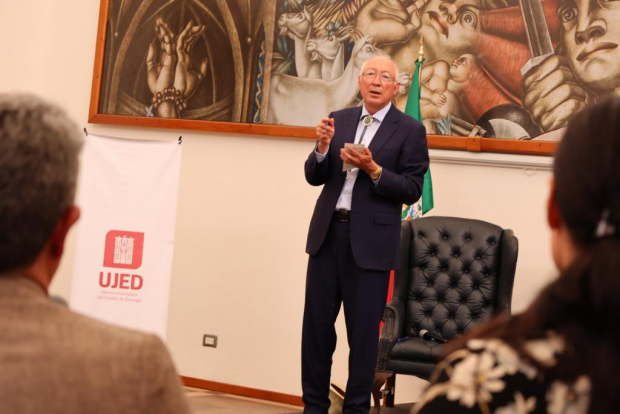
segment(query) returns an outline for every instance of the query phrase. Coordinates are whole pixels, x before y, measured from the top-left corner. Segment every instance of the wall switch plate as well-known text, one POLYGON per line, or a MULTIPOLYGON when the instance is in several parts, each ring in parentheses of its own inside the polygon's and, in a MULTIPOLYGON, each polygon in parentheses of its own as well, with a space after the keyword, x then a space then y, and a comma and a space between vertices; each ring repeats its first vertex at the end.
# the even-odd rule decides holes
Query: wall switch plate
POLYGON ((216 348, 217 346, 217 336, 213 335, 204 334, 203 337, 203 346, 206 347, 212 347, 216 348))

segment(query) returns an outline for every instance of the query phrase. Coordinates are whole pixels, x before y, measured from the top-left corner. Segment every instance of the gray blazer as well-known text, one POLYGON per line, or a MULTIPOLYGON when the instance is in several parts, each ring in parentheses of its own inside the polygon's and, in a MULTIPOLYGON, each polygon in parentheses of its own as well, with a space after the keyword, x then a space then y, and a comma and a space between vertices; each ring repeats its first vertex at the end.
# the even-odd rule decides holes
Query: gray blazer
POLYGON ((16 413, 25 414, 44 413, 48 414, 147 413, 190 413, 178 375, 163 342, 156 336, 112 326, 75 313, 60 305, 53 303, 35 282, 23 277, 1 275, 0 280, 0 414, 16 413))

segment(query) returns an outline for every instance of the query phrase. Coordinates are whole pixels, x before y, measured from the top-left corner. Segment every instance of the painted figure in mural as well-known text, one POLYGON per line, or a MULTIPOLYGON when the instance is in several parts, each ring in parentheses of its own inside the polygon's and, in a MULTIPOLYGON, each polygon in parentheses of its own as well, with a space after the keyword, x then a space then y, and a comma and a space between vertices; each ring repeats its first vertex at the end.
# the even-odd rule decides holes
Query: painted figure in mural
POLYGON ((421 109, 424 120, 437 120, 451 115, 453 116, 466 117, 461 107, 459 97, 466 83, 474 76, 474 72, 480 70, 476 58, 472 54, 467 54, 457 58, 450 66, 447 62, 440 60, 427 64, 422 67, 421 76, 422 90, 421 88, 421 109))
MULTIPOLYGON (((443 120, 455 117, 472 125, 487 125, 487 136, 520 139, 531 139, 542 132, 529 113, 523 109, 524 93, 522 83, 521 68, 533 57, 527 45, 527 31, 520 8, 514 1, 466 0, 445 1, 430 0, 422 14, 422 26, 418 32, 424 37, 425 51, 430 60, 437 59, 468 63, 454 68, 458 71, 467 68, 469 73, 467 78, 462 78, 458 90, 454 94, 459 97, 461 113, 451 113, 443 120), (466 59, 456 60, 467 55, 466 59)), ((542 0, 542 11, 553 45, 559 41, 559 20, 556 14, 555 0, 542 0)), ((434 117, 439 114, 435 111, 422 116, 426 119, 434 117)), ((439 129, 440 133, 462 135, 453 131, 439 129)))
POLYGON ((295 66, 298 78, 312 78, 314 79, 321 78, 321 68, 319 62, 312 59, 310 54, 307 49, 307 43, 312 37, 312 28, 313 18, 312 14, 308 8, 304 7, 300 13, 284 13, 278 19, 277 24, 280 29, 280 36, 287 36, 294 40, 295 62, 295 66))
MULTIPOLYGON (((345 36, 339 36, 342 42, 331 41, 332 50, 344 52, 345 64, 350 57, 348 40, 366 36, 376 49, 394 58, 406 70, 398 77, 404 87, 409 84, 408 72, 412 72, 420 39, 424 39, 426 58, 433 63, 423 68, 422 79, 422 115, 430 132, 458 135, 468 135, 475 130, 496 132, 491 126, 485 130, 476 126, 477 122, 515 124, 510 128, 500 128, 507 138, 530 138, 540 133, 530 116, 521 106, 522 91, 520 70, 530 57, 528 49, 524 42, 514 40, 515 36, 525 39, 520 7, 502 3, 500 10, 483 10, 482 1, 489 7, 489 0, 421 0, 415 1, 371 0, 356 2, 344 1, 341 9, 328 2, 307 2, 302 12, 285 14, 287 22, 293 20, 304 25, 305 31, 296 31, 307 38, 304 59, 320 60, 316 41, 308 37, 313 31, 319 33, 330 25, 343 28, 354 26, 345 36), (491 111, 501 105, 501 111, 491 111)), ((268 122, 298 125, 312 125, 304 116, 310 106, 304 103, 316 101, 309 89, 310 85, 293 72, 272 73, 269 97, 268 122), (291 97, 305 96, 302 100, 291 97), (295 108, 302 101, 303 107, 295 108)), ((406 92, 403 88, 401 97, 395 97, 396 106, 403 107, 406 102, 406 92)), ((295 65, 298 61, 300 41, 295 40, 295 65)), ((359 100, 351 98, 349 105, 359 105, 359 100)), ((322 79, 329 79, 329 75, 323 74, 322 79)), ((545 11, 551 12, 548 4, 545 11)), ((325 66, 328 71, 334 66, 325 66)))
POLYGON ((191 70, 191 54, 193 46, 206 29, 204 25, 194 26, 191 19, 177 37, 166 21, 159 17, 155 24, 156 37, 149 46, 146 62, 147 68, 148 86, 153 95, 152 101, 153 113, 160 117, 169 118, 179 118, 181 111, 187 108, 187 101, 191 98, 199 84, 206 74, 207 68, 207 58, 202 59, 198 65, 198 70, 191 70))
POLYGON ((340 77, 329 82, 321 79, 308 79, 277 73, 272 74, 269 98, 269 115, 268 122, 276 124, 311 126, 326 113, 349 106, 358 93, 358 77, 364 62, 375 56, 387 56, 385 52, 373 46, 367 36, 357 41, 352 51, 352 55, 343 73, 340 77))
POLYGON ((350 38, 348 34, 341 37, 332 34, 326 36, 311 38, 307 43, 306 49, 311 56, 311 60, 320 62, 321 66, 321 79, 328 81, 334 80, 342 75, 344 71, 344 59, 345 55, 344 46, 344 42, 350 38))
POLYGON ((582 108, 597 95, 620 90, 620 23, 620 1, 611 1, 563 0, 556 11, 561 20, 561 43, 558 53, 550 57, 524 79, 523 86, 525 93, 524 105, 533 114, 534 118, 546 131, 566 126, 568 120, 574 111, 582 108))
POLYGON ((409 40, 414 33, 421 27, 420 9, 423 7, 427 0, 418 0, 407 7, 399 0, 371 0, 364 4, 354 18, 354 29, 363 35, 371 37, 375 45, 379 47, 394 44, 401 44, 409 40))
POLYGON ((225 121, 258 122, 306 126, 314 125, 306 111, 324 112, 337 107, 360 105, 360 95, 348 88, 356 62, 360 39, 366 38, 377 54, 388 54, 399 66, 400 95, 394 97, 395 106, 405 108, 410 76, 413 71, 422 39, 428 64, 422 70, 422 114, 429 132, 456 135, 478 134, 489 137, 520 139, 549 139, 553 134, 544 134, 565 126, 573 112, 596 100, 597 96, 620 87, 620 25, 614 24, 620 15, 620 2, 597 0, 523 0, 543 9, 529 21, 522 13, 519 0, 263 0, 218 3, 205 0, 153 0, 152 7, 144 0, 112 5, 106 45, 106 60, 102 83, 101 108, 103 113, 225 121), (533 26, 546 26, 550 38, 547 53, 537 55, 530 47, 533 26), (331 86, 344 94, 336 99, 336 92, 324 95, 325 82, 336 82, 331 86), (530 71, 522 70, 534 58, 540 58, 530 71), (338 100, 334 107, 319 95, 338 100), (431 86, 439 82, 446 84, 441 87, 431 86))
POLYGON ((133 0, 129 1, 110 1, 105 36, 105 58, 103 62, 99 108, 100 113, 138 117, 174 118, 209 121, 242 121, 252 116, 251 101, 243 99, 244 88, 249 82, 243 82, 243 75, 251 73, 245 65, 256 67, 264 37, 259 34, 250 39, 248 32, 263 16, 255 11, 263 0, 247 2, 216 2, 209 0, 133 0))
MULTIPOLYGON (((267 122, 279 124, 311 126, 318 115, 346 106, 359 104, 355 79, 364 61, 375 55, 388 55, 392 48, 406 43, 421 26, 420 11, 424 6, 426 0, 407 1, 393 0, 372 0, 368 1, 322 2, 310 2, 296 13, 282 13, 276 21, 281 35, 293 39, 293 57, 295 71, 272 71, 268 96, 267 122), (314 65, 320 62, 320 76, 314 75, 314 65), (329 83, 303 78, 319 78, 329 83)), ((411 78, 407 72, 397 74, 400 84, 399 93, 404 94, 411 78)), ((287 68, 286 64, 273 66, 287 68)))
MULTIPOLYGON (((298 21, 310 21, 309 16, 315 16, 312 21, 314 26, 306 28, 309 33, 324 26, 325 15, 340 16, 334 23, 340 26, 353 24, 353 29, 341 39, 355 39, 362 35, 368 36, 375 47, 394 58, 406 71, 398 77, 404 86, 408 85, 409 79, 407 73, 412 71, 417 52, 419 38, 424 37, 426 57, 434 64, 423 69, 423 118, 433 120, 428 123, 429 131, 460 135, 467 135, 475 128, 474 124, 496 106, 507 105, 502 112, 515 119, 513 112, 528 113, 520 107, 522 92, 519 70, 529 57, 529 52, 524 44, 510 40, 510 33, 503 37, 498 35, 506 21, 499 22, 496 15, 508 14, 510 19, 522 19, 519 7, 507 7, 497 14, 495 10, 482 10, 480 0, 431 0, 425 1, 371 0, 366 2, 345 2, 347 6, 358 5, 359 9, 344 8, 341 14, 333 10, 327 12, 319 7, 323 2, 308 5, 297 17, 298 21), (512 56, 506 52, 516 45, 521 47, 515 62, 511 62, 512 56), (437 128, 436 122, 463 126, 437 128)), ((292 109, 296 104, 279 92, 281 74, 272 74, 272 83, 269 99, 268 122, 298 125, 312 125, 300 118, 308 108, 292 109)), ((306 45, 306 54, 310 50, 309 60, 317 55, 315 41, 309 41, 306 45)), ((513 137, 531 137, 528 133, 523 133, 524 128, 517 125, 513 137)), ((406 95, 394 98, 397 106, 403 107, 407 100, 406 95)), ((289 73, 288 84, 301 86, 300 80, 289 73)), ((314 102, 310 95, 301 94, 309 99, 304 102, 314 102)), ((357 105, 359 101, 351 100, 350 105, 357 105)), ((343 42, 343 50, 347 51, 347 44, 343 42)), ((302 94, 303 88, 296 90, 302 94)))
POLYGON ((421 89, 421 95, 420 102, 422 113, 425 113, 425 119, 432 118, 441 118, 449 115, 445 108, 447 101, 446 93, 450 76, 448 63, 442 60, 439 60, 423 66, 420 77, 421 89))
POLYGON ((480 17, 480 5, 478 0, 458 0, 451 2, 443 0, 430 0, 424 8, 421 17, 422 24, 417 34, 424 38, 425 55, 430 61, 440 59, 449 62, 453 61, 463 54, 475 53, 478 38, 481 32, 480 17))
MULTIPOLYGON (((485 34, 482 29, 480 2, 476 0, 458 0, 454 2, 449 2, 433 0, 425 10, 424 19, 425 24, 420 32, 424 37, 425 51, 429 52, 429 57, 439 55, 442 59, 453 62, 451 69, 451 79, 459 84, 458 91, 454 91, 460 96, 466 92, 466 85, 480 83, 481 77, 492 77, 490 73, 485 74, 484 65, 493 66, 493 62, 497 60, 504 60, 507 56, 495 56, 490 50, 484 51, 485 41, 485 34)), ((475 123, 483 110, 474 110, 465 98, 462 103, 463 112, 468 114, 464 117, 470 122, 475 123)), ((485 100, 492 96, 502 95, 501 91, 489 90, 484 97, 478 89, 470 92, 485 100)), ((488 104, 485 109, 491 108, 488 104)))

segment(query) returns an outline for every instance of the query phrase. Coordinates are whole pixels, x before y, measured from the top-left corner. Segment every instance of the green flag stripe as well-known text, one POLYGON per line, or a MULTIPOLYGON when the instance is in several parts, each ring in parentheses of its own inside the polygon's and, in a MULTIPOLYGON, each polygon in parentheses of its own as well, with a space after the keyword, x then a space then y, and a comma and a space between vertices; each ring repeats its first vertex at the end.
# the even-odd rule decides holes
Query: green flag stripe
MULTIPOLYGON (((421 73, 421 67, 424 62, 424 59, 418 59, 416 62, 416 67, 412 81, 405 109, 405 113, 411 116, 420 122, 422 122, 422 118, 420 106, 421 88, 420 79, 421 73)), ((425 174, 422 195, 422 213, 425 214, 434 207, 434 202, 430 166, 425 174)))

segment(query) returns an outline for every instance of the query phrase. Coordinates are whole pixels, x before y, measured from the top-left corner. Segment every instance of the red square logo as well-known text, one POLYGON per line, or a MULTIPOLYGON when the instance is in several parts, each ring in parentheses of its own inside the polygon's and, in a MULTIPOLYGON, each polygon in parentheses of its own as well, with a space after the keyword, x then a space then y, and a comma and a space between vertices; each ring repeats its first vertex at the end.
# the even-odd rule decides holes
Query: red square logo
POLYGON ((136 269, 140 267, 142 263, 144 240, 144 233, 137 232, 112 230, 107 233, 105 243, 104 261, 103 266, 105 267, 131 269, 136 269))

